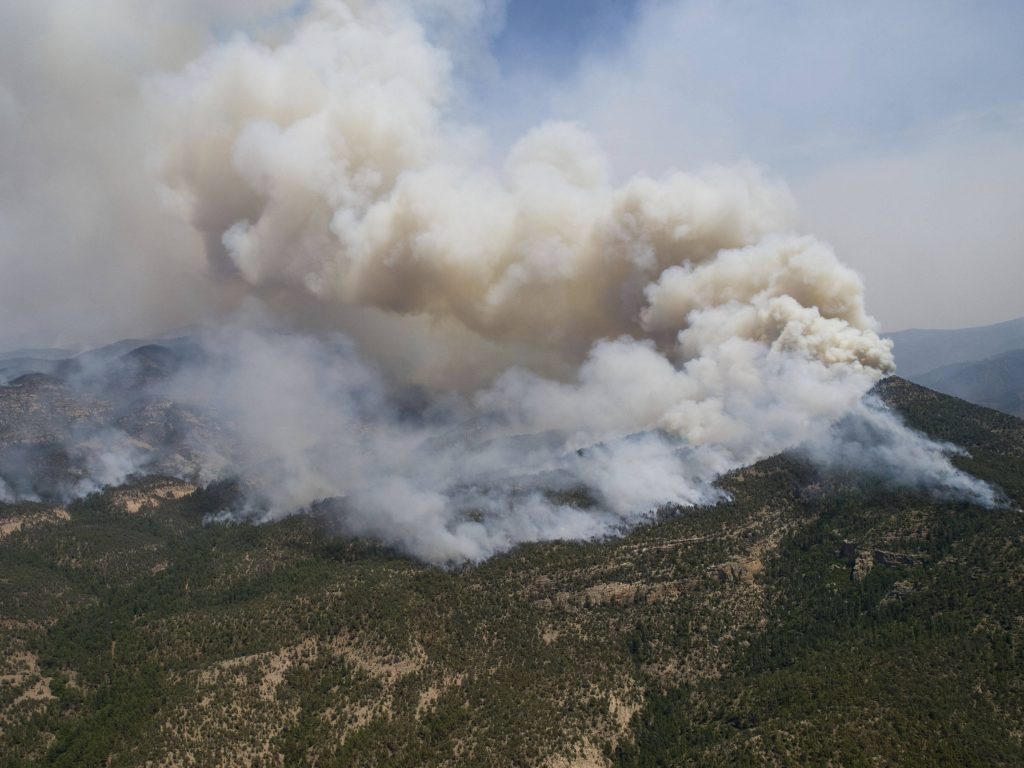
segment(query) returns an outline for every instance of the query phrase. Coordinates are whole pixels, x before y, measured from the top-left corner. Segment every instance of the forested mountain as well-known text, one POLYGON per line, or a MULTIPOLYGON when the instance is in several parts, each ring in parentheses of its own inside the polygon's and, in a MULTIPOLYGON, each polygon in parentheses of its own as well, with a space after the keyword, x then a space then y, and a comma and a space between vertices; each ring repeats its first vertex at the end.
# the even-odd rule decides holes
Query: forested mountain
POLYGON ((899 376, 915 380, 919 376, 940 367, 982 360, 1014 350, 1024 349, 1024 317, 983 327, 944 330, 914 329, 885 334, 895 342, 899 376))
POLYGON ((0 766, 320 766, 1015 765, 1024 764, 1024 422, 893 378, 877 391, 916 428, 966 448, 957 465, 1003 489, 1006 504, 994 510, 888 487, 856 474, 822 475, 795 456, 781 455, 722 478, 732 501, 704 509, 665 509, 658 522, 604 542, 524 545, 481 564, 446 570, 417 563, 370 542, 335 538, 315 512, 258 527, 209 521, 238 491, 227 483, 203 488, 153 476, 69 504, 0 504, 0 766))
POLYGON ((899 375, 928 388, 1017 416, 1024 416, 1024 317, 991 326, 952 330, 911 330, 888 334, 895 341, 899 375))
POLYGON ((917 381, 927 387, 1024 418, 1024 349, 1019 349, 983 360, 940 367, 917 377, 917 381))

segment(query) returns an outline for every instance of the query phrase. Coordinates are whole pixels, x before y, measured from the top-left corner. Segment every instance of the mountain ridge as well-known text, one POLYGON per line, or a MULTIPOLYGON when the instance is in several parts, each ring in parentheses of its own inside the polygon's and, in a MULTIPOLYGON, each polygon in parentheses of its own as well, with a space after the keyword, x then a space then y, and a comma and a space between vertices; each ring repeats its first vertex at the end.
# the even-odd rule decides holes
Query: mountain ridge
POLYGON ((370 542, 333 537, 311 513, 259 526, 202 523, 234 497, 230 483, 193 490, 156 478, 102 491, 65 508, 42 504, 0 505, 0 644, 0 765, 254 765, 398 766, 463 765, 610 766, 787 764, 1015 765, 1024 759, 1024 638, 1020 509, 1024 499, 1024 421, 892 377, 875 390, 916 428, 967 448, 957 466, 1001 487, 1012 504, 991 510, 886 485, 851 472, 820 473, 796 456, 777 456, 722 478, 731 500, 713 507, 663 511, 657 521, 611 540, 526 544, 478 565, 438 570, 370 542))
POLYGON ((938 367, 916 377, 917 382, 924 386, 1017 416, 1024 416, 1024 348, 1000 354, 981 360, 938 367))
POLYGON ((911 379, 941 366, 980 360, 1013 350, 1024 348, 1024 316, 991 325, 957 329, 914 329, 885 333, 884 337, 894 341, 898 375, 911 379))

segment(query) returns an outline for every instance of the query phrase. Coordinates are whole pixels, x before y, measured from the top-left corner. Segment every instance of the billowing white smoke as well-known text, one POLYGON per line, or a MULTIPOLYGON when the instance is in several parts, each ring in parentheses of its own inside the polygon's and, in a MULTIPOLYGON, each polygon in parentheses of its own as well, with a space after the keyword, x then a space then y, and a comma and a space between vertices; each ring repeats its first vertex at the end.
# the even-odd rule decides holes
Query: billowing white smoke
POLYGON ((789 234, 794 208, 786 188, 750 168, 632 179, 616 187, 608 179, 605 159, 590 137, 572 124, 543 124, 514 145, 500 173, 481 160, 479 133, 448 120, 452 82, 448 53, 430 43, 414 15, 401 2, 347 3, 320 2, 289 40, 273 48, 239 37, 208 52, 180 75, 163 79, 155 92, 167 109, 163 162, 167 185, 208 245, 210 257, 221 270, 279 306, 367 307, 431 320, 441 344, 446 333, 483 337, 505 366, 526 349, 568 378, 597 341, 628 335, 676 362, 699 358, 733 338, 857 371, 883 372, 893 365, 888 343, 879 339, 865 310, 861 282, 823 243, 789 234))
MULTIPOLYGON (((522 541, 600 536, 643 519, 660 505, 710 502, 720 496, 711 483, 720 473, 824 436, 893 365, 890 342, 880 339, 864 305, 862 281, 823 242, 793 233, 794 206, 786 187, 750 167, 613 182, 599 146, 577 125, 546 122, 522 138, 495 169, 484 133, 458 121, 454 67, 467 48, 451 46, 493 17, 493 5, 472 0, 438 0, 422 5, 391 0, 319 0, 277 41, 238 36, 214 46, 181 71, 148 82, 166 202, 200 234, 220 296, 257 300, 276 318, 272 327, 303 328, 302 334, 232 325, 206 339, 212 363, 179 379, 177 397, 217 411, 235 429, 237 444, 229 456, 209 454, 209 466, 237 471, 257 485, 264 515, 285 514, 327 497, 339 498, 339 526, 352 533, 375 536, 433 562, 482 558, 522 541), (389 396, 394 384, 427 384, 449 393, 411 422, 389 396), (597 498, 593 509, 566 502, 582 486, 597 498), (449 32, 425 27, 423 8, 449 32)), ((940 454, 929 453, 929 480, 984 500, 940 454)))
MULTIPOLYGON (((403 424, 380 394, 386 387, 348 346, 243 331, 218 350, 230 349, 208 384, 238 427, 246 462, 273 514, 294 510, 322 497, 342 497, 341 525, 352 533, 377 536, 429 560, 478 559, 525 540, 602 535, 642 519, 662 504, 694 504, 718 498, 711 481, 723 472, 823 436, 894 363, 865 309, 861 280, 820 241, 790 234, 794 205, 785 187, 750 167, 611 182, 602 152, 585 132, 572 124, 544 123, 513 146, 499 171, 484 161, 485 136, 452 120, 452 60, 404 3, 320 2, 286 41, 272 47, 239 37, 213 49, 156 88, 167 114, 162 163, 167 184, 200 234, 218 271, 295 321, 342 326, 400 380, 471 391, 467 400, 429 426, 403 424), (561 503, 551 491, 582 486, 598 498, 592 511, 561 503), (391 335, 409 333, 426 348, 417 354, 392 354, 391 335), (432 359, 461 358, 459 366, 432 365, 432 359)), ((969 493, 947 461, 948 475, 931 478, 969 493)))
POLYGON ((954 450, 911 431, 877 402, 862 400, 876 373, 823 362, 789 350, 774 350, 762 343, 734 337, 676 368, 649 343, 623 339, 597 343, 573 382, 557 382, 519 368, 508 371, 491 386, 469 396, 436 394, 421 400, 376 372, 345 337, 280 332, 248 316, 205 337, 206 362, 183 371, 171 392, 177 400, 213 413, 232 428, 233 444, 222 446, 227 455, 205 457, 212 478, 223 472, 242 477, 249 490, 249 507, 227 512, 251 519, 274 519, 328 498, 339 529, 348 534, 373 537, 435 563, 479 560, 526 541, 592 538, 613 534, 649 519, 664 505, 713 504, 724 497, 713 481, 728 471, 794 447, 820 466, 876 474, 897 485, 923 489, 985 505, 997 503, 993 490, 954 468, 946 455, 954 450))
POLYGON ((633 179, 617 187, 609 182, 605 159, 590 137, 572 124, 544 124, 513 146, 500 173, 481 160, 479 134, 447 119, 452 87, 449 55, 431 44, 405 4, 322 2, 288 41, 271 49, 241 37, 214 49, 157 89, 168 115, 163 161, 167 183, 207 244, 212 261, 247 286, 284 302, 367 306, 405 315, 427 316, 443 328, 458 328, 500 344, 517 343, 552 355, 569 374, 596 341, 625 334, 654 340, 660 352, 686 360, 729 338, 745 338, 835 363, 883 371, 891 366, 891 355, 864 309, 861 280, 812 238, 768 235, 789 230, 794 204, 784 186, 749 168, 633 179))
POLYGON ((273 332, 248 319, 242 325, 226 327, 205 339, 209 360, 201 368, 183 371, 174 393, 177 399, 215 412, 225 423, 235 425, 236 443, 225 466, 251 483, 251 515, 270 519, 305 507, 317 499, 338 499, 338 525, 349 534, 373 536, 433 562, 484 558, 520 542, 562 538, 588 538, 609 534, 648 518, 659 506, 671 502, 689 505, 716 500, 722 495, 710 483, 733 464, 717 450, 691 449, 683 456, 680 442, 654 432, 574 451, 574 435, 553 427, 536 429, 513 423, 497 389, 480 396, 481 404, 451 394, 405 408, 392 385, 361 360, 351 343, 339 335, 329 338, 273 332), (566 495, 583 492, 598 505, 585 509, 566 495))
POLYGON ((910 429, 877 398, 868 395, 849 414, 831 429, 801 446, 801 452, 823 467, 877 475, 899 486, 930 490, 944 496, 969 499, 986 507, 992 507, 1004 501, 990 485, 956 469, 949 461, 949 456, 966 454, 963 449, 948 443, 937 443, 910 429))
POLYGON ((146 453, 142 446, 138 445, 123 431, 112 428, 93 430, 75 445, 75 452, 83 456, 84 476, 67 492, 70 497, 82 497, 108 486, 116 486, 125 483, 129 477, 143 470, 145 465, 146 453))

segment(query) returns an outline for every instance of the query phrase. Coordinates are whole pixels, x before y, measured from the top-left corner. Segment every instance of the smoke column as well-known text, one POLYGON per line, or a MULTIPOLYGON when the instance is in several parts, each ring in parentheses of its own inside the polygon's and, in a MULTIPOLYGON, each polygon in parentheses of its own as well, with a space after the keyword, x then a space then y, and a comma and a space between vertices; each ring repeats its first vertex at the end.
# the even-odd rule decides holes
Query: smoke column
MULTIPOLYGON (((824 243, 793 231, 795 207, 785 185, 748 166, 612 180, 601 148, 579 125, 544 122, 515 143, 498 163, 483 131, 458 119, 458 67, 496 10, 473 0, 409 3, 321 0, 271 34, 241 34, 213 44, 185 65, 145 77, 140 105, 157 151, 148 166, 158 176, 163 216, 195 234, 208 266, 196 271, 193 251, 167 257, 182 261, 170 302, 201 299, 233 320, 204 336, 209 364, 178 378, 175 397, 221 415, 237 432, 228 457, 210 447, 205 471, 239 473, 259 489, 250 515, 275 518, 329 497, 338 500, 338 525, 348 533, 378 537, 430 562, 478 560, 523 541, 602 536, 641 521, 661 505, 711 503, 721 496, 712 483, 721 473, 829 435, 894 364, 890 342, 880 339, 865 306, 862 281, 824 243), (429 387, 431 406, 410 420, 394 394, 412 386, 429 387), (584 486, 597 498, 591 509, 568 503, 561 495, 584 486)), ((921 441, 918 453, 891 452, 904 485, 918 482, 914 462, 931 466, 924 485, 942 484, 983 503, 989 490, 952 469, 943 447, 921 441)))

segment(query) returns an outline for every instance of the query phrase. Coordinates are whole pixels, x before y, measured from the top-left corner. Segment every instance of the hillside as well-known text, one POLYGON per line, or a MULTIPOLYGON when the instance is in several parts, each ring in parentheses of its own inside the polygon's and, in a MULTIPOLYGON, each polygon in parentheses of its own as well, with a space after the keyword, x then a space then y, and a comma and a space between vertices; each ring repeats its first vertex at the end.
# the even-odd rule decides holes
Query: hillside
POLYGON ((885 334, 894 341, 899 375, 916 381, 919 376, 940 367, 982 360, 1015 350, 1024 349, 1024 317, 984 327, 945 330, 931 330, 915 329, 885 334))
POLYGON ((877 391, 915 427, 970 450, 959 466, 1002 487, 1011 502, 996 511, 892 489, 858 476, 821 476, 795 457, 775 457, 722 479, 733 500, 709 509, 665 510, 659 522, 608 542, 529 544, 476 566, 447 571, 422 565, 371 543, 333 538, 314 514, 261 526, 203 523, 234 497, 229 483, 202 489, 156 476, 61 507, 50 503, 0 506, 0 766, 423 766, 905 765, 1019 765, 1024 763, 1024 538, 1024 422, 891 378, 877 391))
POLYGON ((193 476, 199 463, 199 453, 224 442, 220 426, 211 418, 168 397, 162 388, 192 352, 184 348, 149 345, 134 347, 123 343, 58 362, 55 371, 23 373, 0 387, 0 500, 5 486, 23 495, 49 501, 89 489, 97 477, 105 483, 121 483, 130 471, 193 476))
POLYGON ((1024 416, 1024 317, 991 326, 951 330, 910 330, 887 334, 894 341, 899 375, 928 388, 1017 416, 1024 416))
POLYGON ((917 382, 932 389, 1017 416, 1024 416, 1024 348, 978 361, 940 367, 916 377, 917 382))

